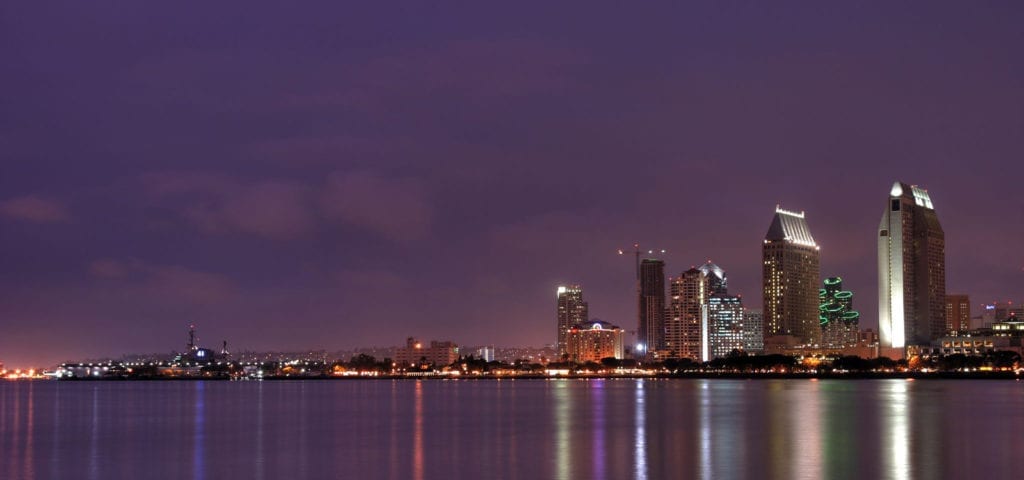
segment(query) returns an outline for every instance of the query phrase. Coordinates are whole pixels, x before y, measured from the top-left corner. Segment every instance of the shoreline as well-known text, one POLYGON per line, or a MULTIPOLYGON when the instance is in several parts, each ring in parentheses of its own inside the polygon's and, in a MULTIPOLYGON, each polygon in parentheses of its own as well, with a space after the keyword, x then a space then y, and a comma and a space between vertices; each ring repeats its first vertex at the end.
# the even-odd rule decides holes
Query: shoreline
MULTIPOLYGON (((469 381, 508 380, 576 380, 619 379, 684 380, 694 379, 751 380, 868 380, 892 379, 913 380, 1021 380, 1021 375, 1014 371, 980 371, 978 372, 893 372, 807 373, 755 373, 733 372, 688 372, 672 374, 642 375, 519 375, 512 376, 474 375, 449 376, 443 375, 410 376, 400 375, 356 376, 265 376, 261 379, 249 378, 207 377, 138 377, 96 378, 67 378, 55 380, 59 382, 139 382, 188 381, 340 381, 377 380, 465 380, 469 381)), ((50 381, 53 379, 18 379, 33 381, 50 381)))

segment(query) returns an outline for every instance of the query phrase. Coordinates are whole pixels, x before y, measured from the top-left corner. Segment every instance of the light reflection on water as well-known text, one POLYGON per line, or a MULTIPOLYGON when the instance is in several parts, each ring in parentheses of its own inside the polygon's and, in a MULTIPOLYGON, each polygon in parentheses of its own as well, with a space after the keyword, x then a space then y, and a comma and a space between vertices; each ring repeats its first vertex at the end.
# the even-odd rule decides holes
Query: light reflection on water
POLYGON ((148 478, 391 478, 396 479, 475 478, 643 479, 652 478, 1015 478, 1023 467, 1024 383, 1006 381, 608 380, 229 382, 0 382, 0 478, 148 478))
POLYGON ((634 406, 635 416, 635 435, 634 439, 635 447, 634 461, 635 467, 635 476, 636 480, 646 480, 648 471, 647 458, 646 414, 647 410, 645 403, 644 380, 635 380, 635 402, 634 406))
POLYGON ((885 404, 887 411, 882 424, 886 431, 886 439, 884 443, 889 454, 884 457, 888 460, 885 467, 886 476, 895 480, 904 480, 910 477, 910 441, 909 426, 910 406, 907 393, 907 382, 900 382, 896 381, 889 386, 885 404))

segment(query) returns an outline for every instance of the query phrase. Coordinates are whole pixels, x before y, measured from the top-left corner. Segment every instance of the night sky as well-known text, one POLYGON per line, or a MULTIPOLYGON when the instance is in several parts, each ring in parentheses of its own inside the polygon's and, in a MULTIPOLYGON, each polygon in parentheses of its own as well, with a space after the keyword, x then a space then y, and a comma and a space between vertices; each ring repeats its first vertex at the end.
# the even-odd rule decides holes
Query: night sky
POLYGON ((635 329, 633 261, 615 252, 634 243, 669 250, 667 273, 676 274, 709 258, 721 265, 747 306, 760 307, 761 242, 777 205, 804 211, 822 253, 822 276, 842 275, 867 328, 877 325, 876 230, 895 180, 927 187, 946 232, 948 292, 970 294, 976 311, 982 301, 1024 299, 1024 5, 1019 2, 743 2, 655 5, 540 2, 503 9, 490 2, 393 4, 341 2, 278 5, 94 2, 5 2, 0 8, 0 357, 10 368, 140 352, 182 350, 188 324, 197 324, 202 343, 215 348, 226 338, 232 350, 336 349, 402 343, 407 336, 503 346, 552 344, 555 334, 555 287, 564 282, 582 283, 592 316, 635 329))

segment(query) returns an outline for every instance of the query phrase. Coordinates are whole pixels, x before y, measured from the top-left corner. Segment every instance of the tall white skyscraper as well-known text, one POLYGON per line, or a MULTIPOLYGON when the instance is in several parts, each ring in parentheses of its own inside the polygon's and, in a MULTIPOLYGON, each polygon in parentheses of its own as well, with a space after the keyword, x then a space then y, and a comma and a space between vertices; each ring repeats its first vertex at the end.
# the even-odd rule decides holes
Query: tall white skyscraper
POLYGON ((926 345, 945 333, 945 267, 944 234, 927 190, 896 181, 891 190, 879 229, 878 240, 879 288, 879 340, 883 348, 901 349, 908 345, 926 345))

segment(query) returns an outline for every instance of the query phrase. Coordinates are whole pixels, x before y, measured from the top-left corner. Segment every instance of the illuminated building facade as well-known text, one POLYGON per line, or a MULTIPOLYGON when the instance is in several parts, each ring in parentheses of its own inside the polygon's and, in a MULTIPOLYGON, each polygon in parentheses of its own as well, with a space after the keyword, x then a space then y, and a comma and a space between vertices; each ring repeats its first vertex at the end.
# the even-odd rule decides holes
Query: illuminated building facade
POLYGON ((709 355, 705 355, 703 359, 705 361, 715 358, 724 357, 734 350, 745 351, 744 314, 741 299, 737 296, 729 295, 724 292, 712 294, 708 299, 705 309, 709 331, 708 342, 709 355))
POLYGON ((579 363, 598 362, 605 358, 613 358, 620 359, 624 358, 624 331, 619 327, 600 320, 594 320, 575 325, 570 329, 567 336, 568 346, 568 360, 579 363))
POLYGON ((709 261, 699 267, 694 267, 684 272, 678 277, 670 278, 670 289, 669 304, 665 318, 665 356, 669 358, 690 358, 696 360, 706 360, 709 355, 709 327, 705 314, 705 308, 710 297, 716 293, 727 294, 727 279, 722 268, 709 261))
POLYGON ((583 290, 578 284, 569 286, 558 286, 557 291, 557 351, 559 359, 565 358, 568 354, 567 341, 568 331, 575 325, 588 322, 588 305, 583 299, 583 290))
POLYGON ((943 336, 946 328, 945 275, 945 245, 944 234, 927 191, 919 187, 896 182, 891 189, 878 232, 879 314, 880 345, 885 349, 901 349, 908 345, 926 345, 943 336))
POLYGON ((763 312, 767 336, 791 336, 798 344, 813 345, 820 343, 818 292, 817 286, 820 276, 820 251, 811 234, 804 214, 789 211, 776 207, 775 215, 763 242, 763 312))
POLYGON ((669 358, 689 358, 697 360, 702 358, 701 350, 706 329, 702 329, 702 309, 709 295, 708 278, 702 271, 696 268, 691 268, 677 277, 671 279, 670 286, 669 308, 666 317, 665 340, 665 349, 669 358))
POLYGON ((459 347, 451 341, 431 341, 429 346, 412 337, 408 337, 405 347, 397 348, 395 355, 395 362, 399 368, 407 368, 425 363, 439 367, 450 365, 459 359, 459 347))
POLYGON ((945 296, 946 312, 946 333, 951 334, 958 332, 964 332, 971 329, 970 322, 971 317, 970 300, 968 295, 960 294, 951 294, 945 296))
POLYGON ((829 277, 824 280, 824 287, 819 290, 820 303, 819 310, 819 318, 822 334, 821 346, 826 347, 840 348, 857 345, 859 341, 859 312, 853 310, 853 293, 843 289, 842 279, 838 277, 829 277))
POLYGON ((639 323, 637 331, 637 353, 641 355, 663 349, 664 345, 665 311, 665 286, 664 261, 656 259, 643 259, 640 264, 639 307, 639 323))
POLYGON ((744 351, 753 354, 758 354, 763 352, 764 348, 764 323, 762 310, 758 309, 745 309, 743 322, 744 326, 744 351))

